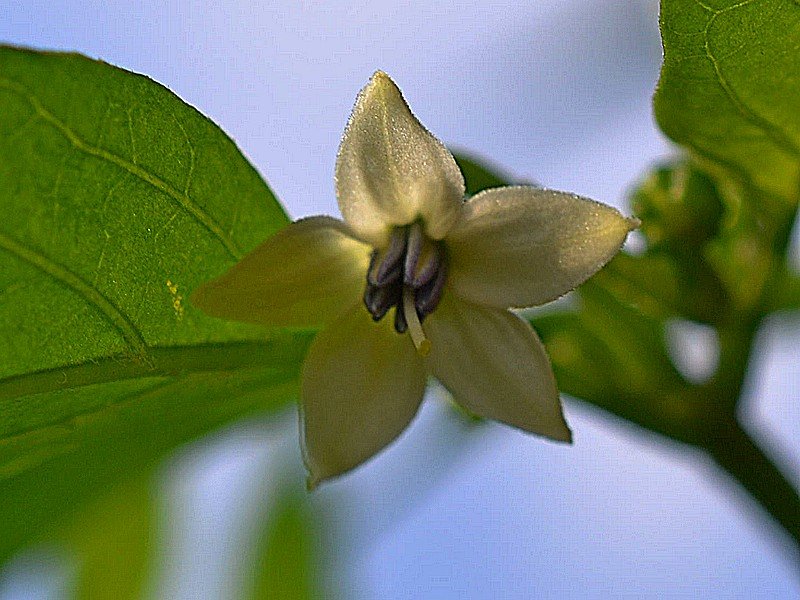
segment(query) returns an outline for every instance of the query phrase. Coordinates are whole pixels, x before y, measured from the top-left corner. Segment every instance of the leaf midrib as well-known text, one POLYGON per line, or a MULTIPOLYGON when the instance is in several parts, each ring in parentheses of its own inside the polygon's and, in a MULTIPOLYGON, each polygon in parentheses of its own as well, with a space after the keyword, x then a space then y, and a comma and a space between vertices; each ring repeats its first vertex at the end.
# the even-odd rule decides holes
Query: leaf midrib
POLYGON ((273 365, 282 370, 295 370, 299 372, 303 357, 313 336, 312 332, 298 332, 264 340, 192 344, 154 347, 149 349, 146 358, 120 354, 89 361, 7 377, 0 380, 0 403, 18 398, 39 394, 125 380, 166 376, 171 377, 196 373, 245 370, 273 365))

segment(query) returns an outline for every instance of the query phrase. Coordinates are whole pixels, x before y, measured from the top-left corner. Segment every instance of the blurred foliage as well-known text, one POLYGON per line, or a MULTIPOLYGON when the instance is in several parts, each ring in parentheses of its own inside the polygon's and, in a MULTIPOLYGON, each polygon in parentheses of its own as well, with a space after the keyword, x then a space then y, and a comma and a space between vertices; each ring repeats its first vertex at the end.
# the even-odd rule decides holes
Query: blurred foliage
POLYGON ((155 547, 156 500, 154 496, 151 471, 145 472, 115 486, 96 501, 88 504, 62 535, 66 547, 74 553, 78 575, 74 597, 79 600, 135 600, 145 597, 146 589, 156 556, 155 547))
MULTIPOLYGON (((296 397, 299 366, 310 341, 310 333, 264 330, 207 318, 186 303, 187 292, 225 270, 258 242, 287 223, 286 215, 262 179, 220 129, 154 81, 80 56, 0 48, 0 398, 0 561, 30 542, 59 534, 74 551, 81 569, 76 592, 80 598, 137 597, 151 559, 152 503, 144 476, 165 453, 223 423, 249 413, 280 408, 296 397)), ((800 3, 779 1, 662 0, 661 27, 665 56, 654 105, 659 126, 687 152, 648 174, 631 196, 632 211, 642 219, 637 252, 621 254, 577 292, 577 308, 537 316, 533 322, 548 347, 561 390, 639 426, 706 451, 800 544, 800 497, 738 420, 737 411, 755 337, 763 320, 775 311, 800 309, 800 280, 785 257, 800 193, 800 60, 800 3), (719 346, 719 362, 708 380, 690 382, 672 361, 665 328, 678 319, 713 327, 719 346)), ((307 598, 316 594, 313 535, 304 501, 290 495, 280 502, 262 539, 253 598, 307 598)), ((506 183, 507 178, 474 158, 458 157, 470 194, 506 183)))
MULTIPOLYGON (((548 348, 560 390, 646 429, 705 450, 752 494, 788 533, 800 542, 800 497, 776 466, 765 456, 737 421, 737 409, 756 330, 773 307, 773 290, 784 289, 793 277, 786 265, 786 239, 780 242, 774 238, 787 232, 787 223, 763 221, 758 206, 760 192, 737 187, 723 188, 693 160, 683 159, 656 168, 630 195, 634 213, 642 219, 640 249, 636 254, 622 252, 576 292, 577 310, 549 311, 531 320, 548 348), (684 377, 672 361, 665 329, 675 319, 703 323, 714 327, 720 347, 720 361, 712 378, 697 384, 684 377)), ((475 169, 474 188, 492 179, 475 169)))
POLYGON ((701 251, 706 242, 718 235, 725 206, 713 181, 702 172, 691 168, 676 168, 671 165, 655 169, 632 195, 632 210, 642 221, 640 229, 647 239, 649 249, 663 247, 667 253, 692 254, 701 251))
POLYGON ((318 556, 315 533, 312 524, 314 520, 309 507, 306 496, 295 491, 286 493, 280 497, 270 516, 259 550, 259 558, 255 571, 256 580, 250 597, 254 600, 306 600, 323 597, 319 588, 317 565, 318 556))
MULTIPOLYGON (((163 568, 165 558, 158 553, 158 545, 164 541, 157 534, 156 526, 161 517, 156 511, 161 503, 157 498, 155 480, 150 470, 114 486, 95 501, 87 503, 83 510, 57 536, 76 561, 77 580, 73 589, 76 600, 133 600, 150 596, 158 586, 157 576, 163 568)), ((279 486, 274 502, 266 516, 266 524, 260 531, 252 554, 243 550, 237 567, 243 567, 241 597, 256 600, 303 600, 322 597, 318 569, 319 553, 313 515, 306 494, 296 485, 279 486)))
MULTIPOLYGON (((800 546, 800 499, 798 493, 738 421, 738 407, 756 334, 763 320, 774 311, 800 308, 800 283, 787 262, 787 251, 800 191, 800 124, 797 100, 800 96, 800 62, 794 49, 800 46, 800 5, 776 1, 746 3, 720 0, 709 6, 692 0, 663 0, 661 22, 665 59, 655 101, 657 120, 665 132, 689 151, 688 156, 657 167, 631 193, 632 212, 642 220, 636 253, 620 253, 598 274, 577 290, 578 310, 545 314, 532 320, 549 350, 560 389, 647 429, 704 450, 758 501, 800 546), (708 381, 688 381, 671 361, 666 328, 675 319, 711 325, 719 343, 719 362, 708 381)), ((485 187, 511 183, 473 159, 464 173, 473 194, 485 187)))

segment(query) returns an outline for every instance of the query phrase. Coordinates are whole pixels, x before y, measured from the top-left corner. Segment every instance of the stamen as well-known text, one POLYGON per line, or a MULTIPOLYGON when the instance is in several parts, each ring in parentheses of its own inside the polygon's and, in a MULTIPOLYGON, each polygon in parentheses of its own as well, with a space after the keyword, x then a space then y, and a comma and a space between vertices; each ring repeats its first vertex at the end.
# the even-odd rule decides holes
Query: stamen
POLYGON ((395 313, 394 328, 397 333, 401 334, 405 333, 408 329, 408 325, 405 318, 403 309, 402 302, 398 302, 395 308, 395 313))
POLYGON ((408 285, 414 277, 414 276, 422 249, 425 241, 425 237, 421 226, 419 222, 415 222, 409 226, 408 235, 408 242, 404 267, 404 280, 408 285))
POLYGON ((431 342, 427 338, 423 330, 416 310, 413 289, 409 287, 403 287, 403 311, 405 319, 407 323, 409 332, 418 354, 423 357, 429 355, 431 348, 431 342))
POLYGON ((401 299, 401 283, 398 281, 393 284, 380 287, 368 283, 364 295, 364 304, 376 322, 382 319, 391 307, 399 303, 401 299))
POLYGON ((440 302, 446 281, 447 269, 447 262, 442 260, 439 265, 435 278, 431 280, 417 291, 415 297, 415 308, 421 319, 423 319, 434 311, 440 302))
POLYGON ((369 266, 367 272, 367 281, 368 285, 378 285, 374 281, 374 276, 377 275, 377 271, 379 264, 379 259, 378 261, 379 254, 378 250, 373 250, 370 255, 370 261, 369 266))
POLYGON ((403 265, 403 259, 406 254, 407 237, 406 232, 406 228, 398 227, 393 230, 388 247, 382 251, 376 251, 373 255, 368 272, 368 282, 373 285, 378 286, 383 286, 398 277, 403 265))
POLYGON ((387 247, 381 250, 376 249, 371 254, 363 300, 374 321, 380 321, 394 305, 394 328, 398 334, 409 332, 418 353, 425 357, 430 351, 431 345, 422 327, 422 322, 438 305, 444 290, 447 267, 447 255, 444 243, 426 238, 421 222, 415 222, 409 225, 393 228, 387 247))
POLYGON ((443 259, 441 249, 436 243, 426 239, 421 250, 415 268, 410 274, 407 268, 404 274, 404 283, 411 286, 416 289, 421 288, 435 277, 441 265, 443 259))

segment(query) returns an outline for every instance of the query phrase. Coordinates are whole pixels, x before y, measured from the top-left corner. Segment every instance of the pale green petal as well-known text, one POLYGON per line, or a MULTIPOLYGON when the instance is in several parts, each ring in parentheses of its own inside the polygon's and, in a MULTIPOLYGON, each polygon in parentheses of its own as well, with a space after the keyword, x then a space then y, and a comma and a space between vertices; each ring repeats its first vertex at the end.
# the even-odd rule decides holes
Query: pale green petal
POLYGON ((371 248, 352 237, 344 223, 329 217, 312 217, 292 223, 264 242, 223 275, 203 285, 192 294, 190 301, 209 315, 230 320, 250 322, 274 326, 292 326, 309 327, 321 325, 333 320, 343 312, 362 301, 371 248))
POLYGON ((345 220, 358 236, 378 247, 385 246, 390 227, 410 223, 422 217, 429 238, 442 239, 458 217, 464 194, 464 180, 459 168, 449 151, 421 125, 411 112, 394 82, 385 73, 378 71, 360 92, 340 145, 336 166, 336 189, 340 209, 345 220))
POLYGON ((504 308, 535 306, 554 300, 573 289, 596 272, 619 251, 628 233, 639 224, 636 220, 626 218, 613 208, 572 194, 530 187, 516 186, 491 189, 476 195, 465 204, 462 220, 450 233, 446 240, 450 258, 449 286, 461 297, 477 303, 504 308))
POLYGON ((450 294, 444 297, 440 306, 426 321, 424 326, 431 343, 431 352, 426 360, 432 373, 453 394, 455 401, 479 416, 503 422, 526 431, 561 441, 571 442, 571 434, 564 419, 553 373, 548 357, 538 337, 528 324, 506 310, 468 304, 450 294))
POLYGON ((375 324, 364 307, 357 307, 323 330, 313 342, 303 366, 301 394, 301 403, 304 458, 309 472, 309 486, 314 487, 322 480, 344 473, 370 458, 398 437, 415 416, 423 396, 426 380, 425 368, 409 337, 395 333, 390 317, 375 324))

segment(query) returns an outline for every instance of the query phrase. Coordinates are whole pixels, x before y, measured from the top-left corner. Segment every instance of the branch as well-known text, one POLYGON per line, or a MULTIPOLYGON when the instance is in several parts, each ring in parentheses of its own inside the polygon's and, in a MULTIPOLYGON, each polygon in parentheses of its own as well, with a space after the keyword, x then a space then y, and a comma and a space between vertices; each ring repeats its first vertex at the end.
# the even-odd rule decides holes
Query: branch
POLYGON ((741 426, 733 420, 725 419, 716 430, 713 439, 709 439, 706 445, 706 449, 715 461, 756 499, 762 507, 791 537, 796 547, 795 560, 800 564, 800 496, 784 475, 741 426))

